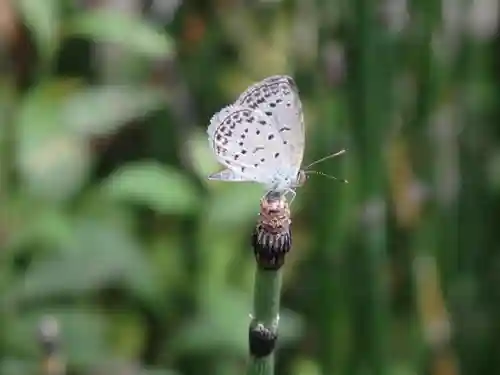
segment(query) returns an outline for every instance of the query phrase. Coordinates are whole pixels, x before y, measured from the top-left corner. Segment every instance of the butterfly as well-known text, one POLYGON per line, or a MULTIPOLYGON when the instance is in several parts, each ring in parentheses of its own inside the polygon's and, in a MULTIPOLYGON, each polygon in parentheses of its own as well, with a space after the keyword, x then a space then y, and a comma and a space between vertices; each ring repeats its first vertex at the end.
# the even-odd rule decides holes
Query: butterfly
MULTIPOLYGON (((306 171, 301 168, 305 145, 305 130, 302 106, 297 86, 292 77, 285 75, 275 75, 253 84, 240 95, 235 102, 213 115, 207 130, 209 143, 218 161, 227 168, 208 176, 210 180, 241 182, 252 181, 264 185, 268 194, 292 194, 292 201, 296 194, 295 189, 303 185, 307 178, 306 171)), ((326 158, 339 155, 346 150, 341 151, 326 158)))

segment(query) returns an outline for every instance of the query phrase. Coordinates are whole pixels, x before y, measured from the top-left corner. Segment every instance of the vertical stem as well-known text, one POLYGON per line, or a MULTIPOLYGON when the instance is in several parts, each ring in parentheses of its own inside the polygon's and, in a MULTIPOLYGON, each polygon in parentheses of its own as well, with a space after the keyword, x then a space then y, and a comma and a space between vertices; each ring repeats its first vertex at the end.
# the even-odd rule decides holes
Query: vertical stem
POLYGON ((280 296, 282 277, 282 273, 281 269, 276 271, 257 269, 255 277, 254 302, 254 317, 259 321, 263 322, 266 326, 270 326, 274 323, 276 318, 279 313, 280 296))
MULTIPOLYGON (((253 318, 256 321, 263 324, 267 329, 276 325, 279 312, 282 277, 282 270, 264 270, 257 268, 255 276, 253 318)), ((248 375, 271 375, 274 371, 274 354, 272 353, 264 358, 252 358, 248 368, 248 375)))
POLYGON ((1 133, 0 136, 0 202, 2 203, 2 207, 7 207, 6 204, 15 182, 15 148, 16 142, 15 121, 16 109, 15 102, 16 100, 14 91, 12 89, 13 86, 8 83, 0 88, 0 97, 4 103, 0 109, 0 113, 2 125, 0 128, 1 133))
MULTIPOLYGON (((17 108, 16 101, 20 100, 17 95, 17 91, 14 84, 14 80, 9 79, 5 79, 4 83, 0 88, 0 189, 0 207, 2 207, 2 214, 0 214, 0 233, 8 230, 8 225, 10 212, 12 205, 11 201, 16 182, 16 172, 15 165, 17 137, 16 128, 16 122, 17 108)), ((9 251, 4 251, 0 263, 0 293, 6 291, 13 276, 14 268, 12 267, 13 257, 9 251)), ((5 336, 1 333, 6 332, 5 327, 11 319, 11 312, 6 309, 0 309, 0 351, 2 351, 5 340, 5 336)))
POLYGON ((388 333, 389 308, 387 290, 386 217, 386 167, 384 157, 384 146, 388 135, 386 130, 390 124, 390 106, 392 91, 391 78, 393 59, 391 53, 389 36, 377 22, 377 2, 370 0, 354 0, 352 6, 351 51, 348 64, 350 66, 351 114, 354 140, 358 161, 358 175, 355 181, 361 210, 362 230, 360 234, 359 251, 351 255, 352 283, 352 308, 354 340, 354 348, 351 360, 351 372, 356 373, 368 368, 374 375, 388 374, 388 333))

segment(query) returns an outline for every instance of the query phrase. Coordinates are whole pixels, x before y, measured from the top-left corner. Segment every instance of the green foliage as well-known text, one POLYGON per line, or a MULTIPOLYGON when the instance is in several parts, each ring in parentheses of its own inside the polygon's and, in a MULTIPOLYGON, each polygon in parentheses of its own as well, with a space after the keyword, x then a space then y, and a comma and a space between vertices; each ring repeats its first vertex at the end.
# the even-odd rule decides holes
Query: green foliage
POLYGON ((60 13, 59 0, 49 0, 42 3, 42 2, 35 0, 21 0, 16 3, 24 19, 26 24, 32 32, 32 34, 36 40, 38 50, 44 55, 44 59, 50 59, 56 51, 58 46, 60 13))
POLYGON ((155 163, 136 163, 126 165, 114 172, 104 184, 103 188, 103 192, 109 199, 114 200, 142 204, 162 214, 171 214, 176 213, 183 214, 191 212, 198 207, 197 202, 197 191, 187 177, 178 171, 172 168, 162 167, 155 163))
POLYGON ((498 11, 480 2, 460 3, 428 0, 377 8, 372 0, 345 1, 235 2, 183 2, 178 9, 174 1, 139 2, 118 0, 104 10, 91 1, 19 0, 1 5, 2 66, 0 84, 0 375, 37 374, 43 354, 36 332, 41 318, 49 313, 59 322, 68 374, 229 375, 245 373, 255 265, 249 239, 264 188, 255 184, 210 182, 205 176, 219 168, 205 136, 211 114, 228 103, 248 84, 274 73, 294 75, 304 106, 307 136, 305 160, 311 161, 345 147, 349 150, 344 157, 317 165, 318 171, 350 180, 347 186, 315 175, 298 192, 292 207, 294 245, 283 270, 283 277, 276 374, 312 375, 347 374, 494 374, 500 371, 498 356, 500 302, 498 288, 499 137, 496 102, 498 98, 498 26, 489 18, 498 11))
POLYGON ((115 43, 125 48, 129 51, 151 58, 162 58, 167 57, 172 53, 173 43, 162 31, 145 22, 140 18, 133 16, 126 16, 115 11, 111 10, 92 10, 94 11, 82 12, 69 20, 66 26, 66 35, 70 36, 74 35, 87 37, 94 41, 103 42, 115 43))

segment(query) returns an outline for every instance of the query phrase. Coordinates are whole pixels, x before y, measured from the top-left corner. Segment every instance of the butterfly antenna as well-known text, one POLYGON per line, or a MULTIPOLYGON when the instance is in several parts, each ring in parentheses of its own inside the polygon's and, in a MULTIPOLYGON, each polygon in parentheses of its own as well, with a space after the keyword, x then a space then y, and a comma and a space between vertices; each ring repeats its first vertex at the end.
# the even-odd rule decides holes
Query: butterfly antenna
POLYGON ((348 183, 348 180, 343 179, 339 178, 326 174, 322 172, 311 170, 307 170, 306 169, 305 174, 313 174, 320 175, 326 177, 330 179, 336 180, 344 183, 348 183))
POLYGON ((342 149, 342 150, 336 153, 328 155, 324 157, 313 162, 304 168, 306 170, 310 167, 314 165, 329 159, 339 156, 343 154, 347 151, 346 149, 342 149))

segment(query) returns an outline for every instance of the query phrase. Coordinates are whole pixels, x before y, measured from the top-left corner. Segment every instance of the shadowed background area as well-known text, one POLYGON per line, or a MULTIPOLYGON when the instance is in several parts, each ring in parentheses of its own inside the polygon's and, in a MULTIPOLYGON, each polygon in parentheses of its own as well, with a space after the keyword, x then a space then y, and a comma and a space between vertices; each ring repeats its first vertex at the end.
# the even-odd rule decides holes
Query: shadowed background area
POLYGON ((292 206, 293 247, 285 262, 276 375, 472 375, 500 373, 500 232, 500 130, 499 123, 500 73, 499 4, 493 0, 35 0, 0 0, 0 371, 1 375, 54 374, 64 367, 67 374, 146 375, 245 374, 255 262, 249 240, 264 190, 253 184, 206 181, 207 175, 220 169, 208 145, 206 129, 213 113, 234 100, 247 86, 272 74, 293 75, 303 102, 306 127, 305 164, 346 147, 347 154, 314 166, 318 171, 349 180, 347 185, 314 174, 298 192, 292 206))

